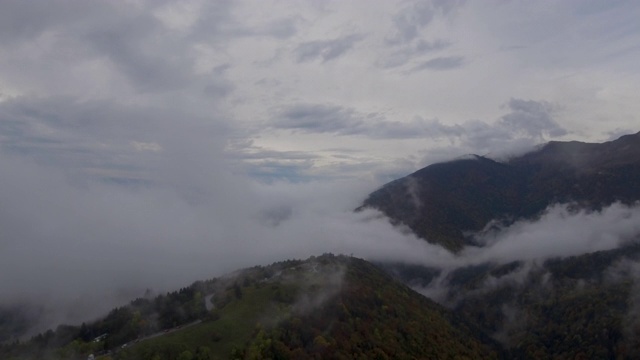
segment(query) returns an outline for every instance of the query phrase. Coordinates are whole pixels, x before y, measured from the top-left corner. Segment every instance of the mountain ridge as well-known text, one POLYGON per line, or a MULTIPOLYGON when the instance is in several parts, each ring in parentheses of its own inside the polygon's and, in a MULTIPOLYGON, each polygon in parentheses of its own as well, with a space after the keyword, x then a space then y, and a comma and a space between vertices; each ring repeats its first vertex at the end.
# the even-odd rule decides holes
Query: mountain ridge
POLYGON ((105 318, 78 326, 62 326, 39 335, 27 342, 0 345, 0 357, 4 359, 86 359, 91 352, 103 359, 135 360, 194 359, 202 360, 225 359, 318 359, 325 358, 346 359, 359 358, 404 359, 425 358, 456 359, 460 358, 487 359, 504 358, 505 351, 476 325, 412 290, 367 261, 344 255, 326 254, 304 260, 291 260, 240 270, 230 275, 199 282, 163 296, 136 299, 126 306, 112 310, 105 318))
POLYGON ((386 184, 370 194, 356 212, 370 207, 381 211, 395 224, 404 224, 420 237, 432 243, 439 244, 455 252, 469 245, 478 245, 469 234, 481 231, 492 219, 509 223, 519 219, 531 219, 539 215, 548 207, 557 203, 572 203, 576 206, 597 209, 617 201, 629 204, 640 199, 640 188, 633 185, 640 182, 640 131, 605 143, 564 142, 552 141, 536 150, 503 162, 499 162, 479 155, 430 165, 409 175, 386 184))

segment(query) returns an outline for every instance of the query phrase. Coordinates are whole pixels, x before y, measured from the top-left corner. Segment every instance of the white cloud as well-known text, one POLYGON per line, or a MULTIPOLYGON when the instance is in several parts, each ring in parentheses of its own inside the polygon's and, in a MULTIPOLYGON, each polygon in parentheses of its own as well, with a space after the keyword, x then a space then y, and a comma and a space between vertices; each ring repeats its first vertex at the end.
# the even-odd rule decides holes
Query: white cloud
POLYGON ((482 248, 471 248, 465 251, 462 256, 472 259, 477 262, 490 261, 507 262, 517 260, 545 259, 553 257, 562 257, 573 256, 590 252, 613 249, 635 240, 640 233, 640 207, 636 206, 632 207, 616 203, 599 211, 571 211, 567 205, 556 205, 549 208, 537 221, 520 221, 499 232, 480 240, 488 244, 482 248))

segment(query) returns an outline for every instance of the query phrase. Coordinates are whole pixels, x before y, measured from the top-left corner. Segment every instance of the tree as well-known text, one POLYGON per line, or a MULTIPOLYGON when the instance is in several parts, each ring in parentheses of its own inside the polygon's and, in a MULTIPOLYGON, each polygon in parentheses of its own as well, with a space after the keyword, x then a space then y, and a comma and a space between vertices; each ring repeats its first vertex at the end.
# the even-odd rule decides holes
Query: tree
POLYGON ((235 296, 237 299, 241 299, 243 294, 242 295, 242 290, 238 283, 234 283, 234 292, 235 296))
POLYGON ((186 350, 185 350, 178 356, 177 360, 192 360, 194 359, 193 355, 190 351, 186 350))

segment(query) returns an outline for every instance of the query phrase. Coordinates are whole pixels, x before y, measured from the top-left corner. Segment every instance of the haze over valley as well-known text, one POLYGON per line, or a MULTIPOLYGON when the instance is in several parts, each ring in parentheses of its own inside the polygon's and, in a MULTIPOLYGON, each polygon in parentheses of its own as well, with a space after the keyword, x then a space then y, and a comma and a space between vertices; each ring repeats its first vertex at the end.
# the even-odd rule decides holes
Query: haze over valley
MULTIPOLYGON (((246 317, 246 331, 231 339, 218 340, 221 353, 249 356, 262 340, 284 345, 272 351, 373 355, 365 351, 367 341, 388 355, 382 341, 348 320, 374 301, 351 290, 361 288, 381 307, 398 301, 397 310, 365 312, 373 324, 404 324, 404 311, 437 322, 438 331, 418 346, 405 337, 394 345, 417 357, 421 348, 444 338, 482 358, 576 356, 580 347, 589 348, 583 355, 631 357, 640 346, 637 314, 640 225, 640 138, 639 5, 633 1, 565 1, 561 2, 412 0, 395 2, 237 1, 61 1, 29 2, 9 0, 0 5, 0 343, 25 340, 62 324, 89 326, 81 341, 88 343, 108 326, 122 330, 101 352, 171 329, 193 322, 191 331, 220 331, 226 318, 247 307, 279 303, 277 327, 253 331, 254 321, 263 323, 262 312, 246 317), (154 314, 169 310, 154 299, 166 297, 188 315, 127 332, 103 319, 116 307, 154 314), (296 318, 307 319, 312 334, 329 325, 301 310, 301 301, 345 326, 326 331, 326 346, 290 337, 296 318), (337 281, 314 278, 315 269, 340 269, 337 281), (364 341, 344 345, 339 339, 361 329, 364 341), (240 297, 228 276, 246 280, 240 297), (607 331, 606 336, 589 327, 586 318, 607 331), (215 300, 220 307, 213 317, 211 307, 215 300), (301 281, 291 284, 283 272, 301 281), (386 289, 375 294, 376 281, 386 289), (585 313, 571 312, 579 304, 585 313)), ((60 358, 89 355, 84 349, 56 353, 60 358)), ((56 349, 78 338, 64 333, 56 349)), ((141 356, 142 347, 119 356, 141 356)), ((417 331, 413 323, 402 331, 417 331)))

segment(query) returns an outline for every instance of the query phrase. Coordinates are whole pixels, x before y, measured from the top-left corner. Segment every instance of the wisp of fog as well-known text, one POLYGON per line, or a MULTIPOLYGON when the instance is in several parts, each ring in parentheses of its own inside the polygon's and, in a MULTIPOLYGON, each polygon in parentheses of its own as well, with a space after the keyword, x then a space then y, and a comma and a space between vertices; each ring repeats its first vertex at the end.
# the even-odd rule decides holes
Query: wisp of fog
POLYGON ((640 208, 614 204, 599 211, 570 211, 566 205, 551 206, 538 220, 517 222, 508 227, 484 236, 485 247, 469 248, 456 255, 416 237, 400 227, 393 227, 386 218, 374 210, 353 212, 374 184, 348 180, 318 183, 284 184, 261 184, 226 170, 224 161, 205 165, 217 171, 199 171, 203 163, 180 164, 181 173, 186 174, 180 181, 134 186, 90 180, 74 184, 63 171, 4 153, 0 158, 0 167, 12 170, 3 173, 3 185, 0 189, 0 225, 3 230, 2 250, 0 254, 0 305, 27 303, 39 307, 45 314, 38 329, 64 322, 77 323, 103 314, 114 306, 121 305, 151 289, 157 292, 171 290, 201 279, 211 278, 239 268, 292 258, 302 258, 327 252, 349 254, 377 261, 398 261, 446 269, 490 261, 499 263, 573 255, 617 247, 640 233, 640 208))

